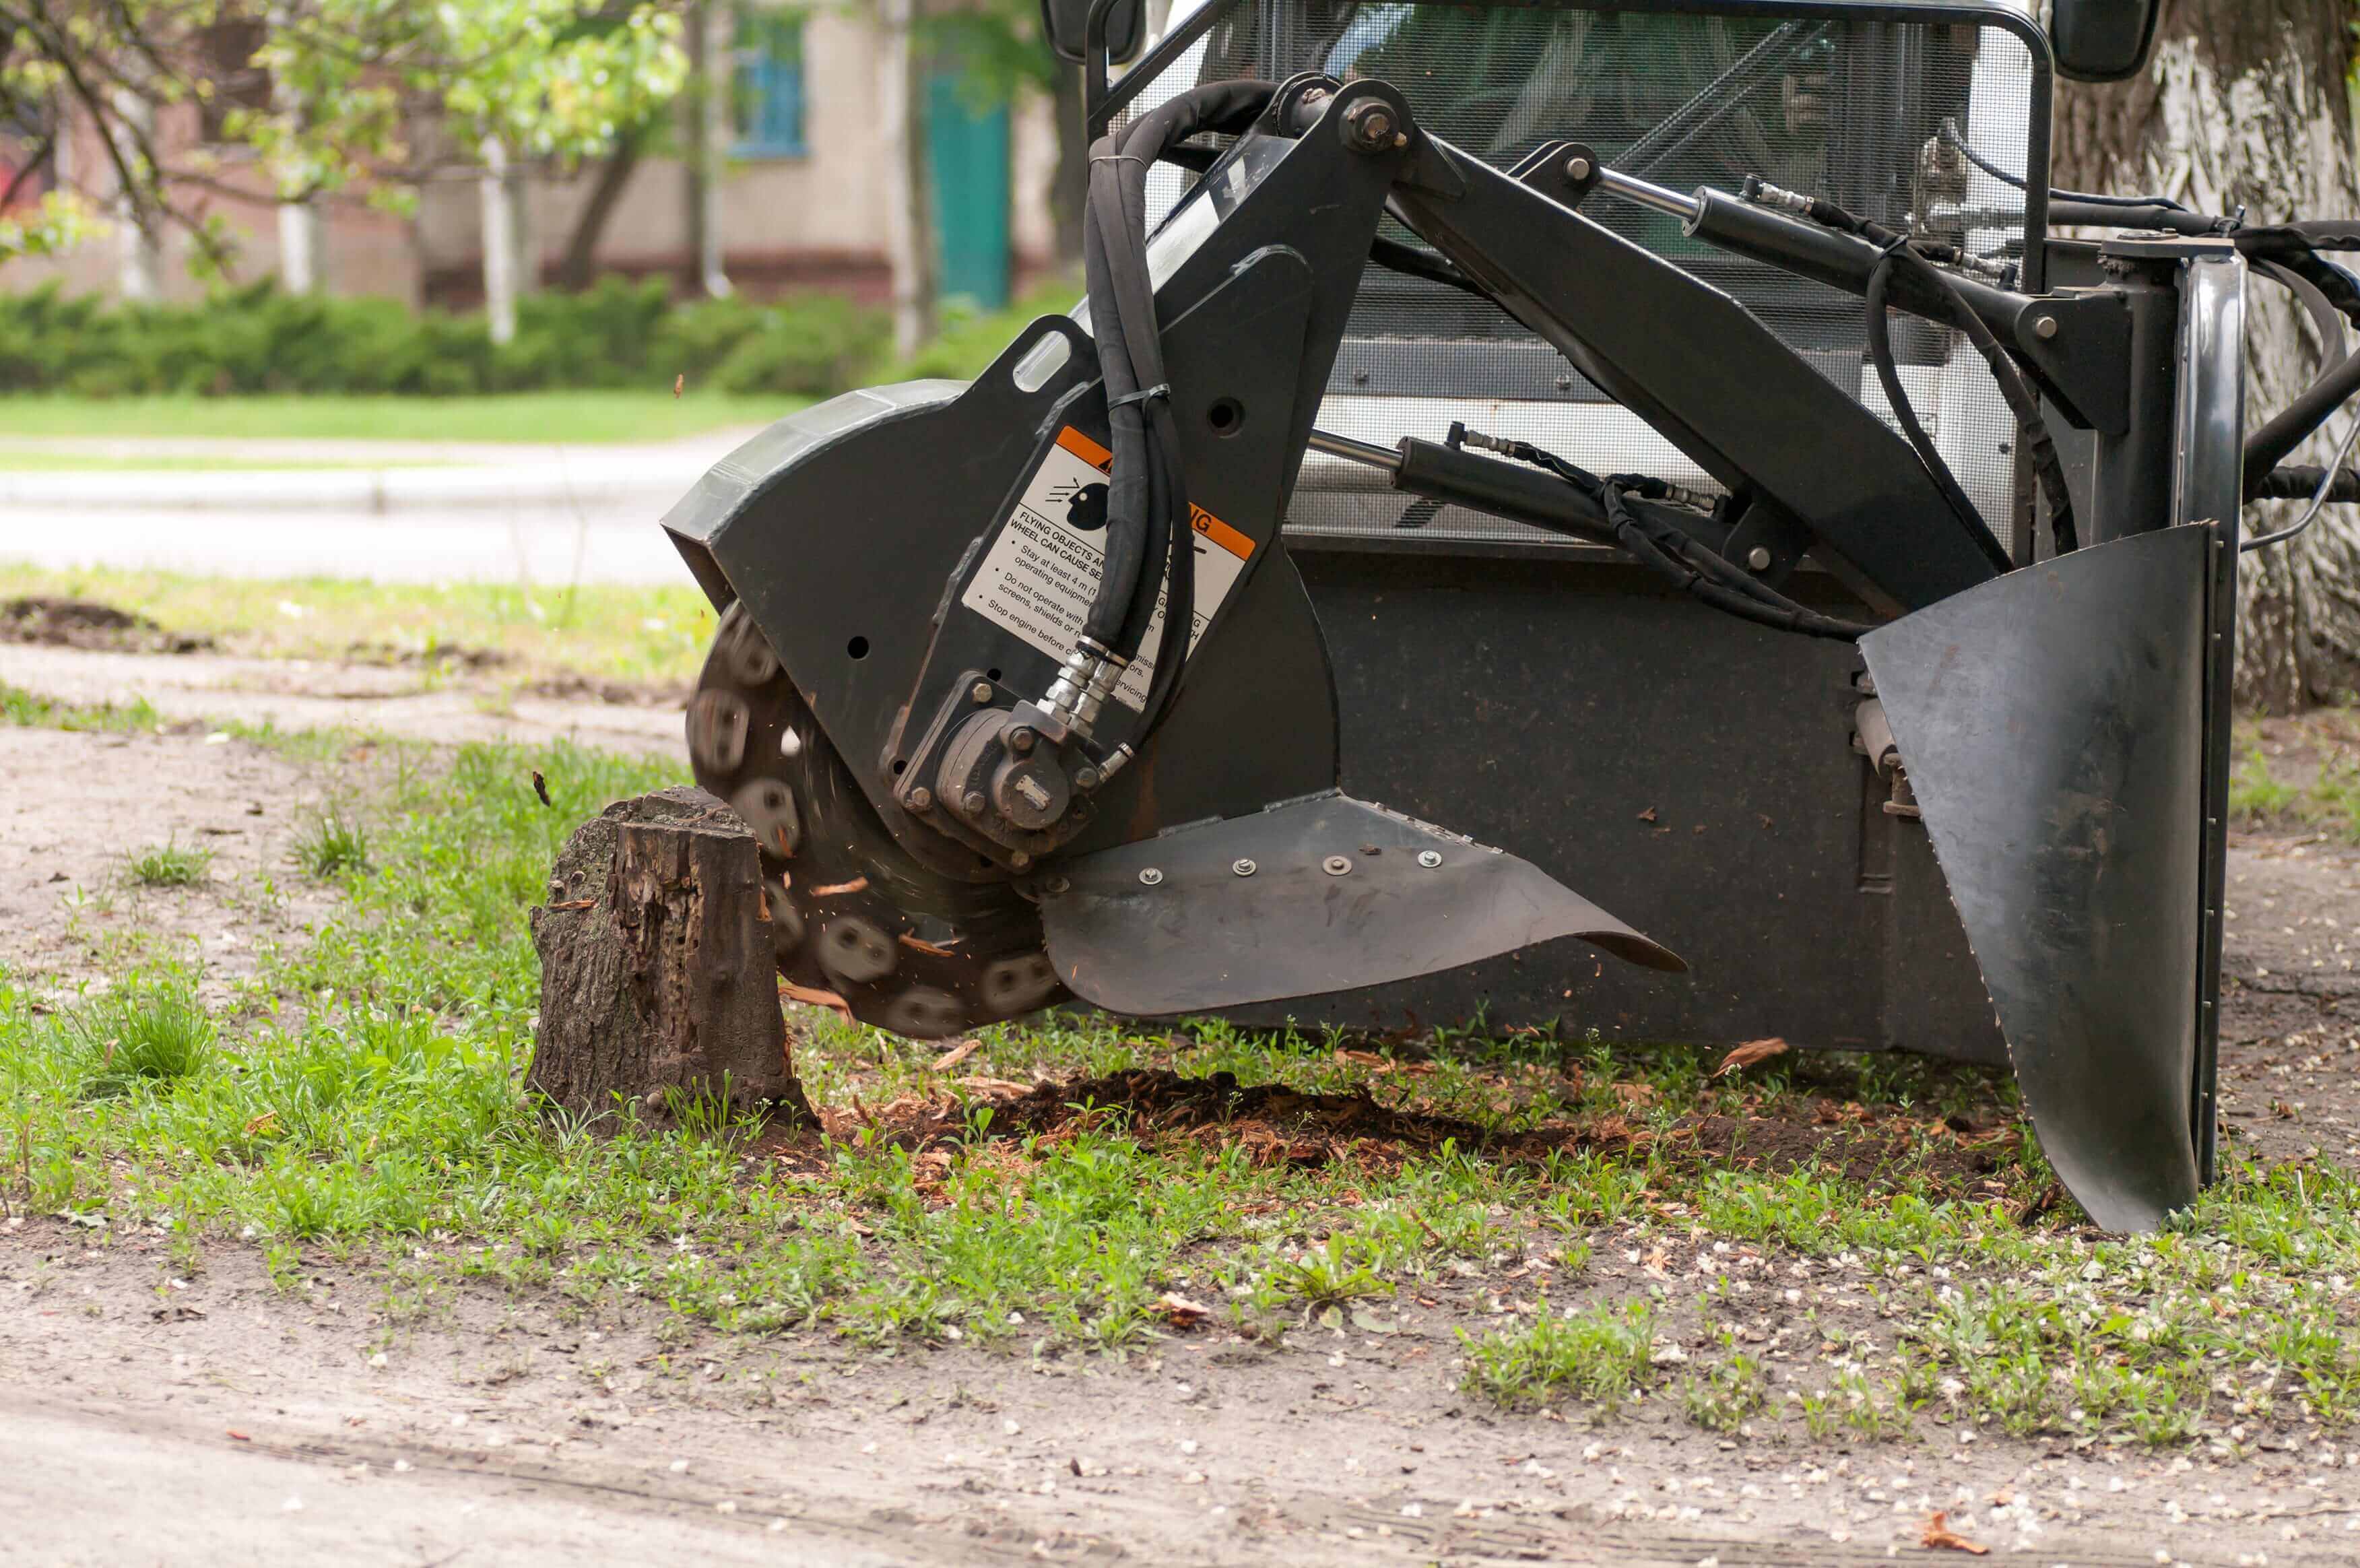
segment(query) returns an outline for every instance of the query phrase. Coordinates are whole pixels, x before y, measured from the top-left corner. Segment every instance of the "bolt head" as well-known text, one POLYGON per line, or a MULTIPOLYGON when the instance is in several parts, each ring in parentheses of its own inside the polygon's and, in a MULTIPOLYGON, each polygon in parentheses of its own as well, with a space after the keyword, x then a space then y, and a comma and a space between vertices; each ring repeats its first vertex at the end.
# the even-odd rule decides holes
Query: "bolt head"
POLYGON ((1085 765, 1076 769, 1073 776, 1074 784, 1079 790, 1087 791, 1096 789, 1102 781, 1098 770, 1092 766, 1085 765))
POLYGON ((1772 554, 1766 546, 1756 545, 1748 553, 1747 563, 1752 569, 1758 572, 1767 570, 1772 563, 1772 554))
POLYGON ((1151 886, 1159 885, 1164 880, 1164 873, 1159 868, 1150 867, 1142 869, 1139 873, 1138 880, 1142 885, 1151 886))
POLYGON ((1020 871, 1028 868, 1032 859, 1029 852, 1019 850, 1011 851, 1008 861, 1011 867, 1020 871))
POLYGON ((1033 750, 1037 740, 1036 732, 1026 727, 1018 727, 1009 733, 1006 743, 1009 751, 1019 755, 1026 754, 1033 750))
POLYGON ((2059 333, 2059 324, 2055 317, 2050 315, 2044 315, 2036 319, 2033 328, 2036 335, 2044 340, 2053 339, 2059 333))
POLYGON ((980 816, 988 805, 987 797, 981 791, 969 791, 962 797, 961 804, 962 808, 968 816, 980 816))
POLYGON ((993 688, 988 681, 977 681, 970 689, 971 699, 979 704, 988 703, 993 698, 993 688))
POLYGON ((1566 174, 1574 181, 1588 181, 1593 172, 1593 165, 1589 158, 1577 156, 1568 159, 1566 168, 1566 174))
POLYGON ((907 805, 912 811, 924 812, 932 809, 934 803, 933 791, 922 785, 910 790, 907 798, 907 805))
POLYGON ((1249 858, 1240 858, 1232 861, 1231 869, 1234 874, 1240 877, 1249 877, 1254 874, 1258 869, 1256 861, 1249 858))
POLYGON ((1418 865, 1426 869, 1436 869, 1443 864, 1443 857, 1439 852, 1432 850, 1419 851, 1416 858, 1418 865))
POLYGON ((1322 861, 1322 870, 1331 876, 1342 876, 1349 873, 1352 869, 1352 861, 1343 855, 1331 855, 1322 861))

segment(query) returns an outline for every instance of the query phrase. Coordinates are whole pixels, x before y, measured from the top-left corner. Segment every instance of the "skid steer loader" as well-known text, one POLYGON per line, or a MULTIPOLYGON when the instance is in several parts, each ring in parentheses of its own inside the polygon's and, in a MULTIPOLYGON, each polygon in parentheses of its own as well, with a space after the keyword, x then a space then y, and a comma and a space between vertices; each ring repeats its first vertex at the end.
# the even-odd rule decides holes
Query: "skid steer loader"
POLYGON ((2245 225, 2152 199, 2052 192, 2046 149, 2052 71, 2119 76, 2140 65, 2152 4, 2058 0, 2048 33, 2002 5, 1732 0, 1490 5, 1451 0, 1184 0, 1161 39, 1116 77, 1142 25, 1135 0, 1046 0, 1048 31, 1083 68, 1091 141, 1084 302, 1031 324, 979 378, 864 389, 784 418, 717 465, 663 521, 722 621, 686 722, 694 772, 761 839, 780 970, 885 1030, 930 1038, 1076 999, 1120 1013, 1348 1022, 1554 1019, 1611 1038, 1787 1039, 2012 1061, 2047 1155, 2102 1224, 2152 1228, 2210 1177, 2239 505, 2253 496, 2360 499, 2352 473, 2280 465, 2360 384, 2360 354, 2251 435, 2243 420, 2243 300, 2254 276, 2294 290, 2338 344, 2360 290, 2325 254, 2360 240, 2347 223, 2245 225))

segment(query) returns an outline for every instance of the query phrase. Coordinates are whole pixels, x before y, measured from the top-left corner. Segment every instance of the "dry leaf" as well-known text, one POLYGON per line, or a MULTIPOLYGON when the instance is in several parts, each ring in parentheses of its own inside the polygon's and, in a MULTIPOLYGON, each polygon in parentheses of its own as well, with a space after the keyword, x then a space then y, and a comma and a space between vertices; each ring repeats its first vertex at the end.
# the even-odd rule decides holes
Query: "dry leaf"
POLYGON ((1652 823, 1656 822, 1658 815, 1656 808, 1651 806, 1637 815, 1637 820, 1652 823))
POLYGON ((1612 1085, 1612 1092, 1626 1107, 1638 1108, 1652 1103, 1657 1096, 1654 1085, 1642 1081, 1619 1081, 1612 1085))
POLYGON ((1718 1079, 1784 1054, 1790 1048, 1782 1037, 1772 1036, 1742 1043, 1732 1049, 1723 1058, 1710 1077, 1718 1079))
POLYGON ((1166 1292, 1159 1297, 1154 1307, 1173 1326, 1185 1329, 1197 1326, 1212 1316, 1212 1309, 1175 1293, 1166 1292))
POLYGON ((948 1072, 963 1063, 980 1047, 979 1038, 970 1037, 958 1042, 945 1051, 932 1063, 931 1070, 937 1072, 948 1072))
POLYGON ((955 957, 950 948, 924 940, 907 933, 901 933, 898 938, 900 943, 920 952, 935 956, 955 957))
POLYGON ((954 1080, 961 1087, 981 1093, 997 1096, 1005 1095, 1023 1095, 1032 1092, 1032 1085, 1004 1080, 978 1076, 967 1076, 954 1080))
POLYGON ((594 898, 581 899, 554 903, 547 906, 551 911, 567 911, 585 909, 593 907, 596 902, 594 898))
POLYGON ((1921 1544, 1928 1550, 1951 1550, 1980 1556, 1988 1554, 1990 1549, 1957 1534, 1948 1527, 1946 1512, 1936 1510, 1929 1516, 1921 1536, 1921 1544))
POLYGON ((831 991, 803 986, 782 979, 779 983, 779 993, 792 1000, 806 1004, 825 1007, 837 1012, 848 1024, 853 1019, 848 1004, 839 994, 831 991))
POLYGON ((676 400, 682 396, 684 387, 684 373, 676 374, 673 394, 676 400))

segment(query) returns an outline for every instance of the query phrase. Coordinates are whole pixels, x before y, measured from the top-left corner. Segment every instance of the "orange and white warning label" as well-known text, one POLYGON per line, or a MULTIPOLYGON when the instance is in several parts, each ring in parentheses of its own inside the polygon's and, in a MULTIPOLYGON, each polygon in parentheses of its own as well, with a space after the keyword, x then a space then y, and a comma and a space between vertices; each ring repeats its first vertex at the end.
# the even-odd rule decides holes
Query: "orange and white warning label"
MULTIPOLYGON (((1073 427, 1064 428, 1022 492, 961 598, 961 604, 1052 657, 1061 659, 1072 648, 1102 579, 1109 451, 1073 427)), ((1191 651, 1238 580, 1255 547, 1251 538, 1192 504, 1196 576, 1191 651)), ((1160 594, 1153 619, 1114 696, 1135 711, 1142 710, 1164 622, 1164 606, 1160 594)))

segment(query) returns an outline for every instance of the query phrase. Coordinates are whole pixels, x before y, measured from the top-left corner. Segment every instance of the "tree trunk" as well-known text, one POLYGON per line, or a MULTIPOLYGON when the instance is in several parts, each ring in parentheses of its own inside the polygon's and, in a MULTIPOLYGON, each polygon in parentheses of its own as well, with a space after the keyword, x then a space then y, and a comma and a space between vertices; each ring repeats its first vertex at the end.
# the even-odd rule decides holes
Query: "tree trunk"
POLYGON ((774 937, 762 890, 757 844, 742 822, 720 802, 694 788, 676 788, 617 803, 574 833, 552 868, 550 904, 532 912, 532 929, 542 969, 541 1008, 528 1086, 575 1116, 593 1121, 612 1113, 622 1101, 639 1101, 642 1118, 659 1124, 678 1121, 686 1106, 726 1102, 733 1112, 778 1110, 808 1120, 812 1114, 794 1075, 777 989, 774 937))
POLYGON ((517 326, 517 301, 521 291, 520 273, 526 262, 520 253, 522 236, 516 223, 509 161, 503 141, 492 137, 483 144, 484 168, 479 181, 483 280, 489 335, 495 345, 512 342, 517 326))
POLYGON ((695 285, 709 298, 727 298, 734 291, 725 267, 726 236, 723 220, 723 183, 732 135, 731 97, 734 86, 735 8, 722 0, 709 0, 697 7, 689 30, 692 82, 688 97, 693 121, 688 137, 687 214, 695 285))
POLYGON ((602 163, 588 199, 577 219, 557 273, 561 287, 576 292, 586 289, 593 283, 598 250, 606 229, 639 161, 645 128, 634 126, 619 132, 615 148, 602 163))
MULTIPOLYGON (((2353 113, 2346 85, 2348 0, 2164 0, 2153 60, 2143 77, 2107 86, 2060 83, 2053 179, 2065 188, 2169 195, 2200 211, 2234 214, 2242 205, 2252 222, 2360 214, 2353 113)), ((2330 506, 2297 541, 2245 557, 2241 576, 2237 691, 2241 703, 2278 712, 2350 696, 2360 685, 2360 512, 2330 506)), ((2316 375, 2326 353, 2306 314, 2285 291, 2256 276, 2247 295, 2248 429, 2283 404, 2316 375)), ((2300 514, 2300 503, 2257 503, 2245 510, 2248 533, 2282 526, 2300 514)), ((2289 461, 2324 463, 2345 427, 2338 416, 2289 461)))
MULTIPOLYGON (((117 291, 123 300, 144 302, 160 300, 162 293, 162 258, 158 227, 159 216, 137 192, 124 186, 118 174, 114 214, 118 233, 117 291)), ((137 134, 134 144, 153 135, 156 106, 147 97, 126 87, 117 90, 115 102, 117 114, 137 134)), ((126 160, 137 157, 136 151, 126 152, 126 160)))
POLYGON ((281 202, 278 210, 280 285, 287 292, 300 295, 324 291, 324 217, 315 200, 281 202))
POLYGON ((914 38, 915 0, 877 0, 880 83, 878 111, 883 154, 888 259, 890 267, 893 328, 896 352, 907 357, 933 335, 938 286, 932 194, 928 176, 919 56, 914 38))

